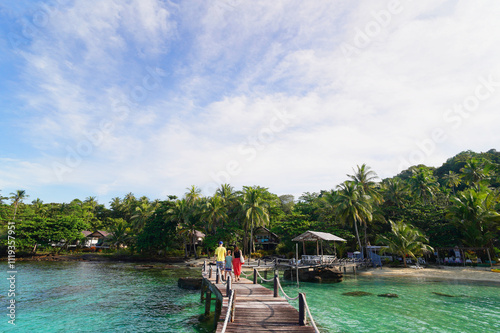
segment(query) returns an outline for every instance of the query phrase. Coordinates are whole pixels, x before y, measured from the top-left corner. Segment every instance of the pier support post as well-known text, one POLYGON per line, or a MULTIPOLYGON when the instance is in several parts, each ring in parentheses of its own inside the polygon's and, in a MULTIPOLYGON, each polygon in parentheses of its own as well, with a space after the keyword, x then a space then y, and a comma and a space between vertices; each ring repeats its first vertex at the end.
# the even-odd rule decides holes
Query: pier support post
POLYGON ((205 316, 209 316, 210 312, 211 304, 211 291, 208 289, 207 288, 205 303, 205 316))
POLYGON ((260 267, 261 259, 258 259, 258 267, 260 267))
POLYGON ((219 284, 220 280, 220 272, 219 268, 217 268, 216 273, 216 284, 219 284))
POLYGON ((214 330, 218 329, 217 328, 218 323, 220 318, 222 307, 222 299, 221 299, 218 297, 217 296, 215 307, 215 312, 214 319, 215 317, 214 324, 214 330))
POLYGON ((264 272, 264 279, 267 279, 268 275, 268 271, 266 269, 264 272))
POLYGON ((199 301, 203 302, 204 298, 204 294, 207 288, 205 283, 205 279, 203 278, 202 282, 201 291, 201 300, 199 301))
POLYGON ((306 319, 305 300, 306 300, 305 295, 304 293, 299 293, 299 325, 301 326, 305 326, 306 324, 306 319))
POLYGON ((274 284, 273 293, 274 291, 273 295, 274 297, 278 297, 278 274, 275 270, 274 279, 274 284))
POLYGON ((231 282, 232 278, 231 280, 231 275, 229 275, 227 279, 226 294, 227 297, 231 296, 230 295, 231 289, 232 288, 231 284, 232 284, 231 282))
POLYGON ((231 309, 231 322, 234 322, 235 316, 235 311, 236 295, 236 290, 231 290, 231 294, 233 298, 233 301, 231 309))
POLYGON ((213 278, 212 277, 212 266, 209 266, 209 279, 213 278))
POLYGON ((257 270, 258 269, 254 268, 253 280, 253 284, 257 284, 257 270))
POLYGON ((206 271, 207 266, 207 262, 208 261, 204 260, 203 269, 204 274, 206 271))

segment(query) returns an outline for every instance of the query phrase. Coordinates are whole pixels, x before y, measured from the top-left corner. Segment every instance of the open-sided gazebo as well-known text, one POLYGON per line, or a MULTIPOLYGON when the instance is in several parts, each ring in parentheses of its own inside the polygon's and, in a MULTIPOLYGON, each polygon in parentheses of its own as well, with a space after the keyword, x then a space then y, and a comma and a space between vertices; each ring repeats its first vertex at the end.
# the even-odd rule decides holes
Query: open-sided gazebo
MULTIPOLYGON (((297 242, 302 242, 303 248, 303 253, 305 256, 305 246, 304 242, 309 241, 315 241, 317 246, 317 255, 320 256, 320 247, 321 249, 321 256, 323 256, 323 241, 333 241, 333 242, 337 241, 346 242, 346 240, 330 233, 314 231, 308 231, 292 239, 292 241, 297 242)), ((335 247, 335 242, 334 245, 335 247)))

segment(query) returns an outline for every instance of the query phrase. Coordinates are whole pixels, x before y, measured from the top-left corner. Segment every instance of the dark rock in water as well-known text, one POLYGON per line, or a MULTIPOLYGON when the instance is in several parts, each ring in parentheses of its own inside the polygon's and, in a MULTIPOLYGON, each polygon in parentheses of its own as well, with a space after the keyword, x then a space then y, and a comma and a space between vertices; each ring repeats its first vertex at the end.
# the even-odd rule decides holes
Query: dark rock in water
POLYGON ((379 297, 395 298, 398 298, 398 295, 393 293, 384 293, 386 294, 382 294, 376 295, 379 297))
MULTIPOLYGON (((299 281, 310 282, 318 282, 333 283, 342 282, 343 278, 343 273, 339 269, 331 267, 316 267, 314 268, 299 269, 299 281)), ((296 269, 286 269, 284 272, 284 279, 291 280, 296 280, 296 269)))
POLYGON ((202 285, 202 278, 194 278, 187 277, 183 278, 179 278, 178 281, 178 287, 180 288, 192 290, 200 290, 202 285))
POLYGON ((431 292, 434 294, 439 296, 448 297, 457 297, 452 295, 451 295, 438 292, 431 292))
POLYGON ((364 296, 368 296, 373 295, 372 293, 361 291, 355 291, 351 292, 346 292, 341 295, 348 296, 353 296, 357 297, 364 296))

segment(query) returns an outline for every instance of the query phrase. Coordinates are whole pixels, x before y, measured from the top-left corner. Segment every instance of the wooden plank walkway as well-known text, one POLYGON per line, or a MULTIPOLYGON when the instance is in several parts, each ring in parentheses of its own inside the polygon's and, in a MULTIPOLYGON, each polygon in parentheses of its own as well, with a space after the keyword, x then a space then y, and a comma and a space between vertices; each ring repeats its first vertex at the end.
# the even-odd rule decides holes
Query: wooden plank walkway
MULTIPOLYGON (((316 332, 312 326, 301 326, 298 324, 299 320, 299 312, 292 306, 288 302, 284 297, 273 297, 273 291, 259 284, 253 284, 253 282, 242 277, 239 282, 232 283, 232 288, 236 291, 234 321, 227 324, 226 332, 316 332)), ((223 283, 215 284, 215 278, 209 279, 220 291, 224 295, 221 314, 216 332, 221 332, 227 312, 228 298, 226 294, 226 287, 223 283)))

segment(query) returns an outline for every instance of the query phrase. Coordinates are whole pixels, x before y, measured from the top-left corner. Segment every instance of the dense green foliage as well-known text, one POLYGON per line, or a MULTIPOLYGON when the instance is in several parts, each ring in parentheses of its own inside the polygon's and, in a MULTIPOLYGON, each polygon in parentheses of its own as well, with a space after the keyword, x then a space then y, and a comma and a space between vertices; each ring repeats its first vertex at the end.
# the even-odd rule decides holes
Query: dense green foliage
POLYGON ((7 197, 0 196, 0 224, 2 228, 2 244, 6 244, 8 221, 16 220, 16 247, 23 251, 35 251, 37 247, 53 248, 53 244, 74 244, 83 237, 81 230, 104 230, 112 233, 107 242, 113 248, 126 248, 130 251, 147 254, 180 254, 197 256, 202 252, 210 254, 221 239, 227 244, 238 244, 247 253, 260 249, 253 236, 256 227, 266 227, 279 236, 281 241, 275 252, 285 255, 295 251, 295 245, 291 239, 307 230, 331 232, 348 240, 347 244, 337 244, 342 252, 360 250, 371 243, 397 244, 397 233, 412 232, 434 248, 459 246, 498 248, 500 225, 500 153, 492 150, 485 153, 463 152, 448 160, 439 169, 422 165, 414 166, 391 178, 380 180, 374 171, 364 164, 355 168, 352 175, 346 175, 346 180, 334 188, 316 193, 305 192, 297 201, 291 194, 278 196, 259 186, 245 186, 239 191, 224 183, 211 197, 204 197, 196 186, 189 187, 183 198, 169 196, 167 201, 151 200, 146 197, 136 198, 131 192, 122 198, 113 198, 108 209, 96 201, 95 197, 88 197, 83 201, 76 199, 68 203, 44 203, 38 198, 28 203, 26 191, 20 190, 7 197), (200 244, 196 236, 201 231, 206 237, 200 244))

